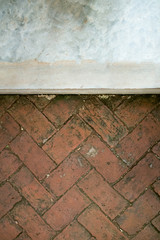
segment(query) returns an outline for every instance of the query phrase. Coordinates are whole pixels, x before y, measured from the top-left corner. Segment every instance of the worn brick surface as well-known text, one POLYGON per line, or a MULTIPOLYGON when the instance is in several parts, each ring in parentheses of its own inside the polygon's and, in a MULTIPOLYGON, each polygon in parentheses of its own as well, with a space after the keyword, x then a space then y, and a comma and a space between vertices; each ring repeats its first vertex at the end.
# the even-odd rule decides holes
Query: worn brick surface
POLYGON ((14 184, 21 193, 29 202, 37 211, 41 213, 52 205, 52 203, 55 199, 53 195, 49 194, 45 189, 36 179, 30 171, 25 167, 23 167, 18 173, 11 178, 11 183, 14 184))
POLYGON ((153 147, 152 151, 159 157, 160 157, 160 142, 158 143, 153 147))
POLYGON ((82 188, 85 193, 98 205, 110 218, 114 218, 126 207, 127 203, 116 191, 111 188, 107 182, 105 182, 101 176, 93 170, 78 184, 80 188, 82 188))
POLYGON ((16 239, 17 240, 31 240, 31 238, 26 234, 28 233, 23 232, 23 233, 19 235, 16 239))
POLYGON ((134 206, 129 207, 122 215, 117 218, 117 221, 121 228, 128 232, 130 234, 134 234, 141 229, 142 226, 150 221, 157 213, 160 209, 160 202, 156 195, 150 190, 148 190, 145 194, 140 197, 133 205, 134 206))
POLYGON ((44 178, 46 174, 48 174, 55 166, 55 164, 53 162, 47 155, 32 139, 26 132, 24 132, 16 138, 11 144, 11 148, 19 157, 30 170, 40 179, 44 178))
POLYGON ((136 161, 155 143, 160 139, 160 124, 158 120, 151 115, 150 115, 144 119, 132 132, 121 141, 119 143, 115 148, 120 157, 129 165, 133 164, 136 161))
POLYGON ((80 109, 79 115, 91 126, 99 133, 108 144, 112 147, 117 144, 120 139, 124 137, 127 133, 126 127, 117 118, 109 109, 98 101, 94 100, 96 101, 87 100, 85 106, 80 109))
POLYGON ((78 222, 74 222, 72 223, 54 239, 57 240, 83 240, 81 239, 86 240, 90 240, 90 235, 78 222))
POLYGON ((12 212, 14 218, 22 228, 26 229, 25 230, 32 239, 35 240, 39 239, 40 240, 50 240, 55 234, 54 230, 49 227, 43 220, 30 206, 25 203, 21 203, 14 208, 12 212))
POLYGON ((159 240, 160 187, 160 97, 156 95, 97 95, 52 95, 8 96, 2 95, 0 99, 0 240, 89 240, 142 240, 159 240))
POLYGON ((0 217, 1 217, 7 213, 15 204, 21 200, 21 198, 18 192, 16 192, 12 186, 8 183, 5 183, 4 185, 0 187, 0 217))
POLYGON ((73 150, 83 141, 86 139, 91 132, 90 128, 82 121, 77 117, 74 117, 55 135, 43 146, 44 151, 45 151, 49 154, 51 158, 53 158, 56 162, 58 164, 62 161, 63 161, 66 156, 73 150))
POLYGON ((31 101, 31 102, 35 104, 38 109, 42 110, 49 104, 50 100, 49 100, 45 97, 44 97, 41 95, 30 95, 26 97, 31 101))
POLYGON ((49 105, 45 108, 44 113, 53 123, 56 127, 60 127, 68 118, 72 116, 75 110, 77 110, 77 107, 81 104, 82 100, 80 97, 76 96, 69 96, 61 95, 63 96, 58 96, 54 99, 53 99, 49 105))
POLYGON ((13 140, 14 136, 15 138, 18 133, 19 133, 20 129, 19 125, 16 122, 10 115, 6 113, 0 120, 0 151, 2 151, 5 146, 12 140, 13 140))
POLYGON ((61 165, 59 165, 59 167, 51 173, 49 177, 45 180, 45 185, 48 189, 50 191, 54 193, 58 196, 62 195, 62 194, 66 191, 83 175, 88 171, 89 171, 90 167, 89 163, 79 154, 77 153, 73 153, 72 155, 63 161, 61 165))
POLYGON ((48 138, 52 136, 55 131, 55 129, 53 126, 44 116, 38 109, 25 98, 21 98, 21 100, 17 101, 16 104, 12 106, 9 111, 14 118, 19 122, 21 126, 25 128, 30 135, 34 138, 37 143, 44 143, 48 138))
POLYGON ((0 155, 0 182, 4 181, 5 180, 17 170, 21 165, 22 164, 20 160, 11 152, 7 150, 4 150, 0 155))
POLYGON ((0 118, 6 110, 18 99, 18 95, 0 95, 0 118))
POLYGON ((99 171, 108 182, 114 182, 120 178, 127 170, 128 169, 126 165, 116 157, 108 147, 96 136, 92 136, 88 138, 88 139, 83 145, 80 150, 81 154, 85 156, 90 163, 95 167, 97 171, 99 171))
POLYGON ((137 96, 125 100, 116 110, 115 112, 120 118, 124 122, 125 122, 128 127, 133 127, 145 117, 147 113, 151 112, 152 109, 155 108, 155 104, 159 101, 159 98, 155 96, 156 97, 148 96, 137 96))
POLYGON ((134 240, 158 240, 160 239, 160 235, 159 234, 151 225, 147 225, 140 233, 139 232, 137 236, 132 239, 134 240))
POLYGON ((145 189, 147 187, 151 184, 156 180, 160 173, 160 161, 154 155, 150 153, 135 166, 132 170, 128 172, 125 176, 120 182, 116 184, 115 188, 126 198, 130 201, 134 201, 145 189))
POLYGON ((160 232, 160 215, 156 217, 152 222, 152 223, 160 232))
POLYGON ((55 230, 59 230, 61 229, 72 221, 77 214, 78 214, 85 208, 89 205, 90 201, 79 191, 77 187, 74 187, 66 193, 53 207, 45 213, 44 218, 55 230))
POLYGON ((131 98, 129 95, 129 97, 125 95, 100 95, 98 96, 101 101, 109 108, 113 111, 126 99, 131 98))
POLYGON ((160 180, 156 181, 158 182, 155 182, 153 186, 156 193, 158 193, 159 197, 160 195, 160 180))
POLYGON ((96 237, 96 239, 101 240, 113 240, 111 239, 118 240, 123 240, 128 239, 123 236, 123 235, 106 217, 96 206, 93 205, 90 207, 82 213, 78 219, 79 222, 92 233, 92 235, 96 237))
POLYGON ((3 240, 14 240, 18 234, 19 235, 21 232, 21 228, 18 226, 16 224, 9 216, 7 216, 3 217, 0 221, 0 239, 3 240))

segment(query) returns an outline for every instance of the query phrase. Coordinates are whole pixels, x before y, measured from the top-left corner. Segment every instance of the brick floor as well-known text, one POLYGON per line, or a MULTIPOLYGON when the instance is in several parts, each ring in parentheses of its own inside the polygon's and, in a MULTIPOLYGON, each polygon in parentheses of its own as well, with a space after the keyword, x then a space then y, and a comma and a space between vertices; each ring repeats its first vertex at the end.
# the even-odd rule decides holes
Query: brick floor
POLYGON ((125 240, 160 240, 160 133, 160 95, 133 96, 123 95, 78 96, 74 95, 58 95, 50 98, 36 95, 25 96, 1 95, 0 100, 0 240, 125 240))

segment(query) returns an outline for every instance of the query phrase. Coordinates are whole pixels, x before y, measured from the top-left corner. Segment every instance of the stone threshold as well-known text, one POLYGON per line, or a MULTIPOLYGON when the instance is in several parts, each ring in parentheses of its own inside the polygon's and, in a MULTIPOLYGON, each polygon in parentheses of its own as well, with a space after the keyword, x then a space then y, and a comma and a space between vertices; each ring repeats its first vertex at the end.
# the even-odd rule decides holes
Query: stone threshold
POLYGON ((0 94, 72 94, 146 94, 160 94, 160 64, 146 63, 139 64, 133 63, 117 63, 111 64, 97 63, 93 61, 84 61, 80 64, 70 61, 66 61, 62 62, 58 62, 51 64, 34 62, 16 63, 0 63, 0 94))

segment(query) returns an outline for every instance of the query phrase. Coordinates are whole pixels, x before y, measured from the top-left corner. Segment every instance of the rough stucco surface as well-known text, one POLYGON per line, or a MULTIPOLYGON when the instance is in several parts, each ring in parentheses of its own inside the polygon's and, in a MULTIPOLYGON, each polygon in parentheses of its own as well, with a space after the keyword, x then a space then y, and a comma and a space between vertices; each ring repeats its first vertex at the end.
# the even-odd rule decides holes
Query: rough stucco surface
POLYGON ((160 0, 69 0, 0 0, 0 62, 22 62, 28 60, 36 60, 42 62, 53 62, 61 60, 74 60, 78 62, 85 59, 91 59, 100 62, 151 62, 156 63, 160 62, 160 0))

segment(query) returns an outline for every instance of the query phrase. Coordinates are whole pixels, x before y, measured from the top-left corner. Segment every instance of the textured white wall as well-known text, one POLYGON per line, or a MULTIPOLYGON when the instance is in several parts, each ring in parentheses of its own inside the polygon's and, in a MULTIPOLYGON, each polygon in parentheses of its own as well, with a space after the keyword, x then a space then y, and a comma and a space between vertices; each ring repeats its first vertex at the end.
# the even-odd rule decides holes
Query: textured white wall
POLYGON ((40 62, 54 62, 60 60, 74 60, 78 62, 85 59, 95 60, 98 62, 137 62, 135 63, 147 62, 160 63, 160 0, 33 0, 0 0, 0 62, 22 62, 28 60, 36 60, 40 62))

